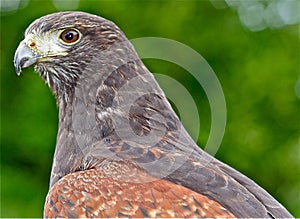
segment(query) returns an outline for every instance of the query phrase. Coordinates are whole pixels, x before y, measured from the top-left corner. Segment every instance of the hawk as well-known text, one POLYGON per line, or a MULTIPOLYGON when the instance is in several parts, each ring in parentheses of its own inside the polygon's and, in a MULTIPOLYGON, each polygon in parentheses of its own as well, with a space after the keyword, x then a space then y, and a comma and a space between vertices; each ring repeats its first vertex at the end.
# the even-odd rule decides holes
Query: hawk
POLYGON ((113 22, 98 16, 82 12, 61 12, 47 15, 36 20, 27 28, 24 40, 20 42, 15 54, 14 63, 18 76, 23 68, 34 65, 35 69, 49 86, 56 97, 59 110, 59 126, 50 182, 50 187, 44 207, 44 217, 190 217, 205 218, 212 217, 232 218, 236 217, 271 218, 288 218, 292 216, 285 208, 263 189, 251 180, 234 169, 214 158, 198 147, 186 131, 172 109, 163 92, 152 75, 139 58, 134 48, 125 35, 113 22))

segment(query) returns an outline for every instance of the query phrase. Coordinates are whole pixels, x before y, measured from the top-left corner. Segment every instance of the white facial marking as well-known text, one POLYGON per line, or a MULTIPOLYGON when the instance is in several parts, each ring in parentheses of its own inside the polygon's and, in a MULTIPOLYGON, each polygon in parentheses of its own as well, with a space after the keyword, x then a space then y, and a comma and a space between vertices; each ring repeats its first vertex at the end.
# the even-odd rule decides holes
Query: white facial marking
POLYGON ((54 32, 49 32, 43 35, 41 35, 29 34, 25 37, 24 42, 29 48, 31 48, 34 53, 41 55, 42 59, 45 58, 51 58, 51 56, 64 56, 68 54, 68 51, 67 53, 69 47, 63 44, 58 40, 59 38, 58 33, 59 35, 60 31, 52 31, 54 32))

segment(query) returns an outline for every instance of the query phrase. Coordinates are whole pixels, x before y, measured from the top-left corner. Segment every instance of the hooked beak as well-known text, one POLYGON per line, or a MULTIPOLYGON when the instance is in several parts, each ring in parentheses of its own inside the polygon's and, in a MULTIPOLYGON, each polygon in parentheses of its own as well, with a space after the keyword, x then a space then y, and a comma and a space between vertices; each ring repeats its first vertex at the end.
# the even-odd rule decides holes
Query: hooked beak
POLYGON ((17 75, 19 76, 21 72, 22 68, 25 68, 30 66, 38 62, 38 59, 41 57, 36 54, 22 41, 18 47, 15 53, 14 60, 14 64, 16 71, 17 75))

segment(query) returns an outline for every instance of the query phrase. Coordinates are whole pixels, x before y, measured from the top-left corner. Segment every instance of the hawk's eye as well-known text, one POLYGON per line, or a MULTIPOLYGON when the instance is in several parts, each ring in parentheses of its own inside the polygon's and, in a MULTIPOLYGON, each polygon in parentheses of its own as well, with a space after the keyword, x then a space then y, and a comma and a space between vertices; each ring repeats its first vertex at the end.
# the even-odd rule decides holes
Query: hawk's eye
POLYGON ((62 31, 60 35, 60 39, 64 42, 68 44, 72 44, 79 40, 80 36, 80 35, 78 31, 74 29, 67 29, 63 31, 62 31))

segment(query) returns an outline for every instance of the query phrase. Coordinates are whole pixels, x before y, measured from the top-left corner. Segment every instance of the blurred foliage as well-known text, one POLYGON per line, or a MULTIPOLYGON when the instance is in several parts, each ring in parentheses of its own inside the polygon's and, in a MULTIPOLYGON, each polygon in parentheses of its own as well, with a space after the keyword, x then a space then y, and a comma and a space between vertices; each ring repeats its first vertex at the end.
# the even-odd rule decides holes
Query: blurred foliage
MULTIPOLYGON (((15 50, 27 26, 35 19, 43 15, 60 10, 79 10, 97 14, 113 21, 124 31, 129 39, 150 36, 169 38, 184 43, 200 53, 208 62, 216 73, 223 88, 227 104, 228 120, 225 136, 216 157, 237 169, 255 181, 269 192, 277 199, 296 217, 300 217, 299 200, 300 195, 299 144, 299 100, 300 96, 299 61, 299 25, 282 25, 276 29, 266 29, 252 33, 241 24, 236 10, 225 6, 218 8, 217 0, 207 1, 89 1, 77 1, 61 4, 57 1, 13 1, 1 0, 1 129, 1 217, 42 217, 44 200, 47 193, 49 178, 57 131, 57 110, 54 98, 46 86, 32 68, 24 70, 20 78, 16 76, 12 61, 15 50), (19 3, 12 8, 6 4, 19 3)), ((181 82, 189 91, 197 103, 201 120, 201 129, 198 141, 199 145, 205 145, 210 129, 210 111, 208 102, 201 87, 190 74, 174 64, 157 60, 144 60, 151 71, 166 74, 181 82)), ((185 124, 190 131, 189 124, 185 124)))

